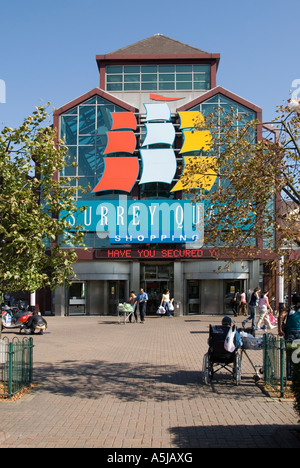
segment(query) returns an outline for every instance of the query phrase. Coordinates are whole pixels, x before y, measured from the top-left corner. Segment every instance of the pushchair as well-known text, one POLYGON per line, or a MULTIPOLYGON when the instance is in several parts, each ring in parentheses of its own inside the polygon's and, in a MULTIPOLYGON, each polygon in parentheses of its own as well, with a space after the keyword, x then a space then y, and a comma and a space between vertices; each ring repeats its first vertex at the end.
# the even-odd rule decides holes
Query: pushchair
POLYGON ((235 384, 239 385, 241 378, 241 355, 240 350, 236 348, 233 352, 226 351, 224 347, 225 342, 229 329, 229 327, 221 325, 209 325, 209 342, 208 340, 209 347, 208 352, 204 355, 203 362, 203 379, 205 384, 209 384, 214 375, 224 368, 232 374, 235 384))

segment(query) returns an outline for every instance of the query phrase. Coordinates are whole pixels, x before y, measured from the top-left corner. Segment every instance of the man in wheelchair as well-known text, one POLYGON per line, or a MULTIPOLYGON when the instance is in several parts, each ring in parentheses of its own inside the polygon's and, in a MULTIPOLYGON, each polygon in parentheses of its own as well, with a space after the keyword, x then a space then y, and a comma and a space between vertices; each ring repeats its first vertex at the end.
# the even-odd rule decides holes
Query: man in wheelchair
POLYGON ((208 384, 213 377, 215 373, 222 369, 225 369, 231 373, 237 386, 240 382, 241 378, 241 356, 240 349, 242 345, 242 340, 234 321, 229 316, 225 316, 222 320, 222 325, 209 325, 209 337, 208 342, 209 348, 203 359, 203 373, 204 383, 208 384))

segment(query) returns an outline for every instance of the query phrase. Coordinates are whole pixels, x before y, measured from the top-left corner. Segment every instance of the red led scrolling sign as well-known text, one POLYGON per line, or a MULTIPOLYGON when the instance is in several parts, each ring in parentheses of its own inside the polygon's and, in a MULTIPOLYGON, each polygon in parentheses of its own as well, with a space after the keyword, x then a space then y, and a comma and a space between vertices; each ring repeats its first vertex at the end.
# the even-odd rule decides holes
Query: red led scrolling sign
POLYGON ((168 249, 124 249, 113 249, 96 249, 95 254, 95 258, 120 259, 166 259, 188 259, 211 258, 217 258, 217 251, 214 249, 168 249))

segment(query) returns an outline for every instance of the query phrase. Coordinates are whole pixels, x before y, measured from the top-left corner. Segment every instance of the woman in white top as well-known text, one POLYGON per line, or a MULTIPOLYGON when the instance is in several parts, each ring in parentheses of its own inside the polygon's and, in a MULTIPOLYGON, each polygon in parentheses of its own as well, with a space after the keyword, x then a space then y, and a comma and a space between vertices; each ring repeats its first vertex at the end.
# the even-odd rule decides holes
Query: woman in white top
POLYGON ((162 307, 164 307, 167 313, 168 317, 172 317, 169 306, 170 302, 170 291, 167 289, 165 289, 162 295, 161 304, 162 307))
MULTIPOLYGON (((273 311, 269 303, 268 295, 268 291, 266 291, 262 293, 258 303, 259 311, 259 318, 257 324, 257 329, 261 328, 262 324, 265 322, 267 326, 268 329, 274 328, 271 324, 268 315, 268 308, 273 314, 273 311)), ((264 327, 262 328, 265 328, 265 324, 264 327)))
POLYGON ((129 316, 129 321, 131 324, 132 316, 133 314, 136 322, 137 322, 137 296, 136 296, 134 291, 131 291, 130 296, 128 302, 133 307, 133 311, 129 316))

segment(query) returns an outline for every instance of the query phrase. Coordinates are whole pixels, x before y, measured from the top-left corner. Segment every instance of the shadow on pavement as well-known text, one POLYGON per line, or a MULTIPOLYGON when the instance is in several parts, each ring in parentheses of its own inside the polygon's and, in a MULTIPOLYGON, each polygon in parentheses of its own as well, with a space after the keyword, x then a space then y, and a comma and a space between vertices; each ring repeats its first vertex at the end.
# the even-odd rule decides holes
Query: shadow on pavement
POLYGON ((152 400, 157 401, 180 400, 180 399, 189 400, 203 396, 207 398, 223 395, 236 399, 240 398, 244 399, 258 393, 251 378, 243 377, 241 384, 237 387, 228 373, 221 374, 208 386, 202 384, 202 371, 184 370, 171 366, 153 366, 146 363, 131 364, 127 363, 115 363, 95 360, 87 363, 70 361, 62 361, 54 365, 46 363, 36 364, 34 370, 34 381, 40 384, 37 388, 51 393, 69 396, 75 396, 86 399, 95 399, 114 394, 116 398, 125 401, 147 401, 152 400))

